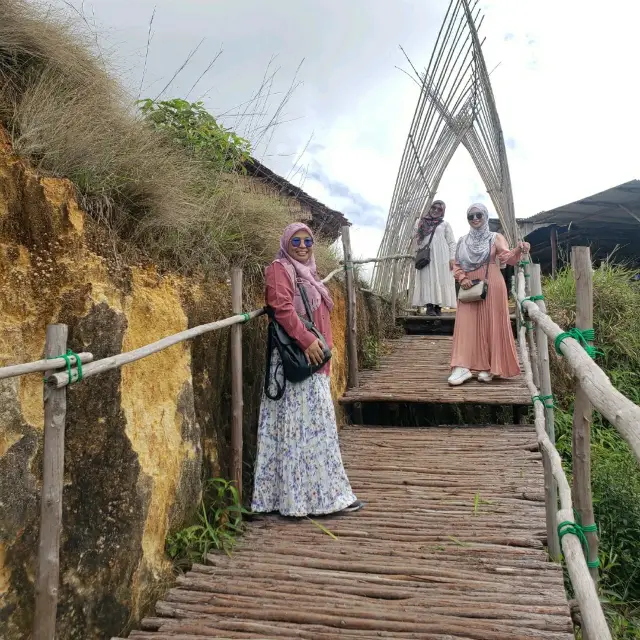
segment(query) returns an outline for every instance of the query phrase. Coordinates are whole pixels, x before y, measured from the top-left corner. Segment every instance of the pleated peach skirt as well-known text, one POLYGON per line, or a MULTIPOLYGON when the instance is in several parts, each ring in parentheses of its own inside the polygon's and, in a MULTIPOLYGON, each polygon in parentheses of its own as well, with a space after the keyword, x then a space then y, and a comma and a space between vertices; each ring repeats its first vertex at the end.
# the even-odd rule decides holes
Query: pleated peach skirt
MULTIPOLYGON (((497 264, 493 263, 489 266, 487 298, 483 301, 468 303, 459 302, 456 313, 451 362, 452 367, 463 367, 475 371, 489 371, 495 376, 507 378, 518 376, 520 371, 509 315, 507 292, 504 280, 497 264)), ((470 279, 483 279, 486 266, 467 274, 470 279)))

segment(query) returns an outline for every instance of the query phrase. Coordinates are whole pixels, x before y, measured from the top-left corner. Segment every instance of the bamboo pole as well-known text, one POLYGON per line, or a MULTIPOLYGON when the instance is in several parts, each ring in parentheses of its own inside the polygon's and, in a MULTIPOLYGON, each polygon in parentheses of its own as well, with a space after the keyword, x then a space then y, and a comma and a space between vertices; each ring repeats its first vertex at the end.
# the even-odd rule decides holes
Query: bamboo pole
MULTIPOLYGON (((37 572, 35 588, 36 594, 33 640, 53 640, 55 636, 60 567, 59 562, 59 549, 62 525, 62 510, 64 463, 64 447, 66 404, 66 389, 55 389, 44 385, 44 434, 43 477, 41 497, 41 510, 37 572)), ((66 324, 51 324, 46 327, 45 358, 54 358, 66 352, 68 329, 66 324)))
MULTIPOLYGON (((544 468, 545 500, 547 531, 547 545, 550 558, 555 562, 560 562, 561 553, 557 529, 557 514, 558 504, 557 485, 546 459, 543 456, 544 468)), ((543 396, 552 396, 549 356, 548 339, 546 335, 539 325, 536 325, 536 337, 539 371, 541 385, 539 387, 543 396)), ((555 445, 555 433, 553 399, 552 397, 544 401, 545 408, 546 430, 551 443, 555 445)), ((541 276, 540 264, 531 264, 531 291, 534 296, 542 295, 541 276)), ((543 313, 547 313, 544 300, 538 300, 537 305, 543 313)))
POLYGON ((347 341, 348 363, 348 374, 347 387, 352 388, 357 387, 359 383, 358 376, 357 331, 357 304, 355 288, 355 276, 353 268, 349 226, 342 226, 342 239, 344 254, 344 266, 346 273, 347 299, 347 341))
POLYGON ((402 264, 401 260, 395 260, 393 263, 393 272, 391 288, 391 307, 392 321, 395 325, 398 293, 399 280, 400 270, 402 264))
MULTIPOLYGON (((590 434, 593 408, 586 390, 577 382, 575 388, 575 396, 573 420, 572 454, 573 466, 573 491, 575 506, 583 526, 589 526, 595 523, 592 498, 591 483, 590 434)), ((576 328, 583 330, 593 328, 593 290, 591 254, 588 246, 573 247, 571 259, 576 283, 576 328)), ((588 561, 592 562, 598 559, 598 538, 595 532, 586 533, 589 549, 588 561)), ((597 585, 598 568, 591 568, 591 575, 597 585)))
MULTIPOLYGON (((0 368, 0 379, 4 379, 32 373, 43 372, 66 368, 67 364, 65 357, 50 359, 45 359, 29 363, 8 366, 0 368)), ((72 366, 76 364, 76 355, 82 364, 92 362, 93 356, 91 353, 84 352, 68 357, 72 366)))
MULTIPOLYGON (((242 349, 242 324, 236 324, 231 327, 231 366, 232 388, 232 423, 231 444, 232 448, 231 471, 231 477, 237 489, 240 502, 242 498, 242 472, 243 450, 243 395, 242 362, 243 358, 242 349)), ((241 268, 235 266, 231 272, 232 311, 236 316, 242 313, 243 302, 242 289, 243 273, 241 268)))
MULTIPOLYGON (((535 343, 534 330, 531 322, 526 322, 527 326, 527 340, 531 356, 532 371, 534 384, 539 388, 541 387, 537 353, 537 347, 535 343)), ((531 269, 531 257, 526 253, 524 256, 529 263, 524 265, 525 283, 525 289, 527 296, 532 296, 531 269)))
MULTIPOLYGON (((265 314, 265 309, 258 309, 243 315, 237 315, 221 320, 197 326, 167 337, 134 350, 92 362, 83 368, 83 379, 111 370, 147 357, 179 343, 212 331, 232 326, 239 323, 243 323, 250 319, 256 318, 265 314)), ((67 372, 53 374, 48 376, 48 384, 58 389, 68 384, 68 377, 67 372)))
MULTIPOLYGON (((584 631, 590 640, 612 640, 596 589, 585 560, 580 541, 574 533, 567 533, 560 541, 570 579, 583 617, 584 631)), ((574 522, 571 494, 571 490, 563 468, 559 453, 549 438, 546 429, 544 410, 541 403, 535 402, 534 407, 536 433, 543 456, 547 456, 549 465, 558 484, 560 503, 560 509, 557 516, 559 522, 574 522)), ((521 325, 518 334, 518 343, 523 365, 525 380, 532 396, 539 395, 539 390, 534 386, 526 339, 526 329, 521 325)), ((520 272, 517 277, 517 297, 522 300, 525 296, 524 277, 520 272)), ((538 309, 534 303, 527 302, 527 310, 530 317, 534 313, 533 308, 538 309)))

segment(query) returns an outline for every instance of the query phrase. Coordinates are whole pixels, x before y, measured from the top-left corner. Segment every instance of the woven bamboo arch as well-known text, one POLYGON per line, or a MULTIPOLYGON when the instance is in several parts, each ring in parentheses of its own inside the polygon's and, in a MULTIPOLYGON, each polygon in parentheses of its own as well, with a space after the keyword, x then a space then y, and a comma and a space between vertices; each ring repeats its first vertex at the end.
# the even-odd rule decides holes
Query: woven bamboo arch
MULTIPOLYGON (((485 185, 509 243, 515 242, 518 236, 509 171, 503 135, 478 32, 484 20, 476 0, 451 0, 427 68, 422 74, 414 69, 421 90, 400 164, 383 239, 378 252, 379 256, 410 253, 414 226, 423 211, 430 206, 446 169, 460 143, 467 149, 485 185)), ((381 294, 390 294, 393 269, 392 262, 377 262, 373 272, 373 289, 381 294)), ((406 261, 400 275, 399 291, 411 288, 414 269, 406 261)))

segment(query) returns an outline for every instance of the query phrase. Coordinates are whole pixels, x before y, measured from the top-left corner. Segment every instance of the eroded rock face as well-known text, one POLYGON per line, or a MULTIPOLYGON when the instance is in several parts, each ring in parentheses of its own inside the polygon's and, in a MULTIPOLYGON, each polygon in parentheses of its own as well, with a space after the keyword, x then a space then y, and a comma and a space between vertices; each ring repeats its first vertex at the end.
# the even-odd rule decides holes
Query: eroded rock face
MULTIPOLYGON (((68 388, 60 588, 57 636, 60 640, 109 638, 125 632, 170 584, 173 570, 164 553, 165 537, 188 522, 199 502, 203 476, 228 476, 230 432, 230 385, 228 332, 222 331, 184 343, 136 363, 85 380, 68 388)), ((111 261, 94 239, 95 228, 76 203, 72 186, 66 181, 39 177, 13 155, 0 130, 0 366, 42 359, 46 324, 61 321, 69 326, 69 348, 92 352, 97 359, 136 348, 192 326, 230 315, 230 293, 227 284, 197 281, 111 261)), ((28 637, 32 625, 39 519, 43 423, 42 376, 34 375, 0 381, 0 639, 16 640, 28 637)), ((252 466, 264 366, 265 321, 244 326, 245 470, 252 466)), ((335 287, 334 340, 332 391, 337 398, 345 384, 345 303, 339 287, 335 287)), ((255 292, 255 307, 262 306, 261 292, 255 292)))
MULTIPOLYGON (((58 638, 104 638, 119 634, 148 604, 146 594, 156 585, 168 583, 172 566, 163 553, 167 531, 182 526, 198 503, 201 487, 202 437, 195 413, 189 345, 178 345, 155 356, 69 387, 66 427, 60 603, 58 611, 58 638)), ((5 143, 0 150, 0 365, 41 359, 46 323, 63 322, 69 325, 69 347, 76 351, 91 351, 97 359, 135 348, 188 327, 181 290, 190 285, 177 277, 159 275, 152 269, 122 268, 116 278, 111 264, 88 246, 84 215, 77 207, 71 186, 64 181, 40 179, 13 156, 5 143)), ((25 638, 32 624, 38 531, 43 421, 42 376, 34 375, 0 382, 0 624, 7 640, 25 638)))

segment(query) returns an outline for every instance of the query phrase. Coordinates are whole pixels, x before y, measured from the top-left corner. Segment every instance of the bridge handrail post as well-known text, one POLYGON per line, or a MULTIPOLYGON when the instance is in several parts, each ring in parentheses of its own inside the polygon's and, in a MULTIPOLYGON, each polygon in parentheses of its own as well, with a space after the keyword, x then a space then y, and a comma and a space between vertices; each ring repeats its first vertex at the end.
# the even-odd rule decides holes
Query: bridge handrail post
MULTIPOLYGON (((231 437, 231 477, 238 492, 239 501, 242 500, 243 423, 243 388, 242 365, 243 361, 242 344, 242 324, 234 324, 231 328, 230 342, 231 352, 232 414, 231 437)), ((234 315, 243 314, 243 297, 242 293, 243 277, 242 268, 234 267, 231 272, 232 311, 234 315)))
MULTIPOLYGON (((570 579, 583 619, 583 636, 589 640, 612 640, 611 636, 594 581, 592 580, 575 523, 571 490, 559 453, 547 434, 545 412, 541 402, 534 402, 535 424, 537 437, 543 458, 547 456, 547 462, 558 485, 560 508, 557 515, 558 522, 567 525, 560 542, 570 579)), ((532 371, 526 336, 526 326, 520 325, 518 332, 518 344, 522 360, 525 379, 532 397, 540 399, 539 391, 533 383, 532 371)), ((524 274, 520 270, 517 274, 517 299, 524 305, 525 297, 524 274)), ((526 301, 528 315, 541 313, 538 308, 532 301, 526 301)))
MULTIPOLYGON (((555 445, 555 418, 551 382, 548 337, 537 323, 535 335, 537 348, 538 366, 540 378, 540 388, 542 397, 546 398, 543 402, 545 410, 546 430, 551 443, 555 445)), ((547 543, 549 556, 555 562, 561 562, 561 551, 557 528, 558 493, 557 485, 547 459, 543 456, 544 470, 545 500, 547 532, 547 543)), ((532 296, 542 296, 541 275, 540 264, 531 264, 531 274, 530 283, 532 296)), ((543 298, 536 303, 542 312, 546 314, 546 308, 543 298)))
POLYGON ((397 310, 397 304, 400 272, 400 270, 404 260, 399 259, 394 259, 392 262, 393 271, 391 289, 391 307, 392 321, 395 325, 397 310))
POLYGON ((357 301, 355 287, 355 281, 354 264, 352 259, 352 255, 350 235, 350 226, 344 225, 341 230, 344 258, 344 264, 347 293, 347 349, 348 367, 347 388, 354 388, 359 385, 357 340, 357 301))
MULTIPOLYGON (((589 527, 595 525, 591 486, 591 459, 590 452, 591 426, 593 407, 588 395, 580 383, 576 380, 572 436, 573 484, 573 491, 576 510, 580 517, 582 527, 589 527)), ((576 286, 576 328, 581 330, 593 329, 593 271, 589 246, 576 246, 572 248, 571 260, 576 286)), ((587 530, 586 535, 588 543, 589 556, 587 560, 594 564, 598 558, 598 537, 596 532, 587 530)), ((590 571, 596 585, 598 580, 598 567, 591 567, 590 571)))
MULTIPOLYGON (((539 388, 541 387, 541 383, 537 350, 537 346, 534 333, 533 323, 525 321, 527 332, 527 340, 531 357, 532 372, 534 384, 539 388)), ((525 276, 525 291, 527 296, 533 295, 531 278, 532 280, 532 265, 530 256, 525 256, 525 259, 523 263, 523 268, 525 276)))
MULTIPOLYGON (((44 435, 40 523, 37 572, 35 587, 35 610, 32 640, 52 640, 55 636, 60 567, 60 542, 62 526, 62 510, 64 467, 64 449, 66 406, 66 388, 55 389, 45 384, 43 393, 44 401, 44 435)), ((46 327, 45 358, 56 358, 66 353, 68 332, 68 326, 64 324, 51 324, 46 327)), ((44 373, 46 378, 53 370, 44 373)))

